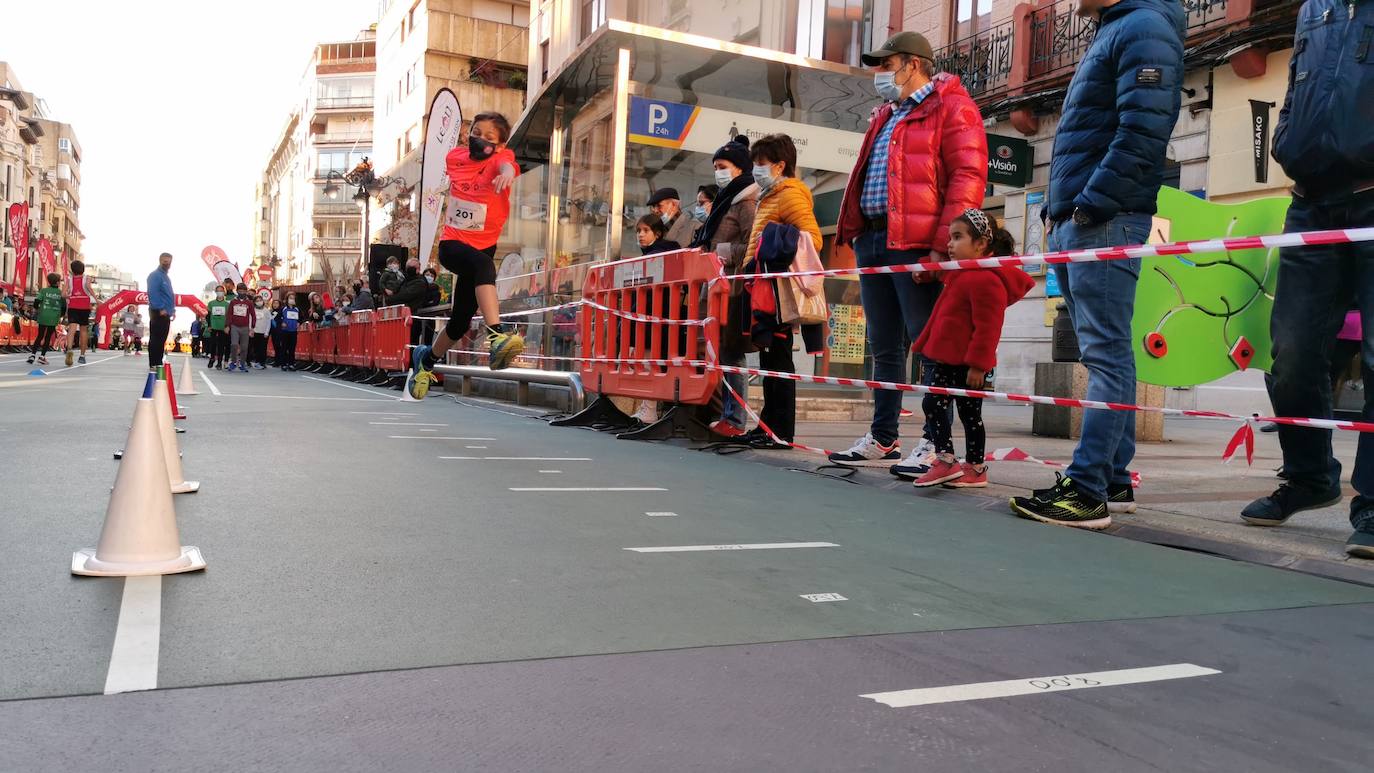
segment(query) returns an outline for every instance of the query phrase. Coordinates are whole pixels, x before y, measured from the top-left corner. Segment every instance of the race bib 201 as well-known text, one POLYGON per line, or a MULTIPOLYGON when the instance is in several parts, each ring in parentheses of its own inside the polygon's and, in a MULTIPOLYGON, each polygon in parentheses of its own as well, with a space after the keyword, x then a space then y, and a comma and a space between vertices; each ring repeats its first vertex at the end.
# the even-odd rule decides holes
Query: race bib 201
POLYGON ((484 229, 487 216, 487 206, 481 203, 471 202, 450 196, 447 207, 446 218, 446 225, 458 230, 480 231, 484 229))

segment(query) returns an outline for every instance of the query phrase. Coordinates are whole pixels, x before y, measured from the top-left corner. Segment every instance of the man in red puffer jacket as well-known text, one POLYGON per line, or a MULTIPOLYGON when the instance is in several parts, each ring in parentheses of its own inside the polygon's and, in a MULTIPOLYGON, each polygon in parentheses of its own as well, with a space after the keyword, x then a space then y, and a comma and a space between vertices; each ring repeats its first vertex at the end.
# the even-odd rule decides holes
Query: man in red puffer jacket
MULTIPOLYGON (((980 209, 987 183, 987 142, 979 110, 955 75, 935 72, 930 42, 914 31, 894 35, 882 48, 863 55, 864 64, 875 68, 875 88, 885 101, 875 112, 847 186, 839 216, 837 242, 853 245, 859 267, 896 265, 943 259, 949 224, 966 209, 980 209)), ((906 383, 907 346, 921 334, 940 291, 940 284, 929 281, 931 274, 879 274, 859 276, 875 380, 906 383)), ((903 461, 898 441, 898 422, 903 394, 892 389, 874 392, 874 418, 869 432, 847 451, 830 455, 831 462, 851 466, 886 466, 898 477, 913 478, 923 474, 934 449, 924 441, 903 461)))

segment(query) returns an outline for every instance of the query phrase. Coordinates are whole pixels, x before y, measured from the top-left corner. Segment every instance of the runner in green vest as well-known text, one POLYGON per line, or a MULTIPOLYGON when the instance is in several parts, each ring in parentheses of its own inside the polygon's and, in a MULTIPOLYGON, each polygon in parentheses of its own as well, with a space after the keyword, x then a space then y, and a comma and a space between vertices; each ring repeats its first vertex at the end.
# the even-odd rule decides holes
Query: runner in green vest
POLYGON ((45 354, 50 349, 55 329, 60 322, 65 309, 65 302, 60 287, 61 277, 57 272, 47 274, 48 286, 39 290, 35 299, 39 331, 27 362, 32 365, 35 361, 42 365, 49 364, 45 354))
POLYGON ((214 368, 223 369, 224 362, 229 353, 229 346, 227 328, 229 303, 225 299, 225 294, 223 288, 217 288, 215 300, 211 301, 207 304, 208 312, 208 324, 211 331, 210 358, 206 368, 214 368))

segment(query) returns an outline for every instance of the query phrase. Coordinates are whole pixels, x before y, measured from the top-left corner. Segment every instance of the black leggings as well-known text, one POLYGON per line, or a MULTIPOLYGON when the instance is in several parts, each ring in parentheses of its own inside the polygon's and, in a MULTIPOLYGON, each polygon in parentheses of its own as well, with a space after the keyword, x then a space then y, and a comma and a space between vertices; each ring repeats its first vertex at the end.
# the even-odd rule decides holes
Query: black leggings
MULTIPOLYGON (((923 400, 922 406, 929 427, 930 437, 937 453, 954 454, 949 403, 953 401, 964 429, 966 449, 965 462, 976 465, 983 465, 985 456, 985 429, 981 415, 982 399, 957 397, 927 393, 923 400)), ((968 366, 958 366, 935 362, 930 386, 951 388, 967 388, 968 366)), ((989 386, 992 380, 992 371, 988 371, 986 381, 989 386)))
POLYGON ((445 327, 445 332, 451 340, 458 341, 470 330, 473 317, 479 307, 476 296, 477 287, 483 285, 495 285, 496 269, 494 262, 495 246, 480 250, 457 240, 442 240, 439 249, 439 262, 447 270, 454 274, 454 286, 451 298, 451 315, 445 327))
POLYGON ((40 325, 37 337, 32 348, 32 353, 45 356, 50 348, 55 331, 55 326, 51 325, 40 325))

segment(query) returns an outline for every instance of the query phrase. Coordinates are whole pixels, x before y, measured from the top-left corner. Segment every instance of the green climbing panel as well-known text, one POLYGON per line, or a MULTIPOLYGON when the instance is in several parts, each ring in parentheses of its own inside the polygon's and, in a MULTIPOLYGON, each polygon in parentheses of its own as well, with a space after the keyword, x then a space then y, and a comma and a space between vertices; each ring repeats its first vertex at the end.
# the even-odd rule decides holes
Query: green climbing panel
MULTIPOLYGON (((1272 365, 1269 325, 1278 268, 1278 249, 1252 249, 1232 252, 1146 258, 1142 263, 1132 327, 1139 381, 1162 386, 1190 386, 1211 382, 1236 371, 1248 369, 1268 370, 1272 365)), ((1150 241, 1155 243, 1282 233, 1289 197, 1271 197, 1238 204, 1216 204, 1166 186, 1159 191, 1158 210, 1150 241)))

